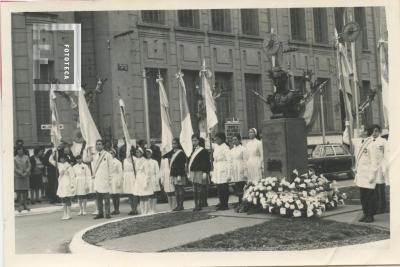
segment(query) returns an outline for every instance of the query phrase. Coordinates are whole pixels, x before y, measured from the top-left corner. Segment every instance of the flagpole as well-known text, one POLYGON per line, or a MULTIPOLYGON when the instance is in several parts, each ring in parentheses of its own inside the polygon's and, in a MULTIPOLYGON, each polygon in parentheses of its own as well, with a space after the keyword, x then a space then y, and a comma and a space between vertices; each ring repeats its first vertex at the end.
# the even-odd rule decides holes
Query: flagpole
POLYGON ((150 137, 149 118, 149 114, 148 99, 147 82, 146 71, 144 68, 142 73, 143 81, 143 92, 144 96, 143 97, 144 101, 145 123, 145 128, 146 136, 147 146, 150 147, 150 137))
MULTIPOLYGON (((179 78, 178 79, 178 83, 179 99, 180 115, 180 119, 181 123, 183 121, 182 112, 183 108, 182 97, 182 90, 179 78)), ((180 67, 178 70, 178 74, 182 75, 181 69, 180 67)))
POLYGON ((347 97, 347 93, 345 89, 343 81, 342 68, 340 59, 339 44, 337 47, 337 58, 338 64, 339 82, 342 89, 342 93, 344 101, 345 109, 345 118, 346 116, 345 126, 347 129, 349 136, 349 144, 351 153, 354 153, 354 150, 352 142, 352 132, 351 134, 352 128, 350 124, 349 112, 352 112, 348 110, 348 105, 347 101, 348 101, 347 97))
MULTIPOLYGON (((355 50, 355 41, 352 41, 351 44, 352 64, 353 71, 354 91, 355 96, 354 99, 355 106, 356 112, 356 123, 357 135, 360 128, 359 116, 359 112, 358 107, 359 109, 359 94, 358 79, 357 66, 355 50)), ((352 20, 352 16, 350 16, 350 20, 352 20)), ((354 137, 354 133, 351 133, 353 137, 354 137)))
POLYGON ((320 92, 320 100, 321 116, 322 132, 323 144, 326 144, 326 138, 325 123, 324 112, 323 95, 323 87, 321 87, 320 92))

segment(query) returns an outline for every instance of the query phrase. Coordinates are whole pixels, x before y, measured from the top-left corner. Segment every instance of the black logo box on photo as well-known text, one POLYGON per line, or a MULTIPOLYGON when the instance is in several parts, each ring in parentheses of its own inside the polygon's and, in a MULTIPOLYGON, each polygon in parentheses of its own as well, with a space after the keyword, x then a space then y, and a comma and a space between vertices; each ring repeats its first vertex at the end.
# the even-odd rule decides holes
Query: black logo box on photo
POLYGON ((79 91, 81 87, 81 24, 52 24, 33 24, 32 46, 33 64, 32 72, 33 84, 33 90, 49 91, 52 83, 56 86, 54 90, 61 91, 79 91), (54 38, 61 40, 60 45, 54 46, 54 38))

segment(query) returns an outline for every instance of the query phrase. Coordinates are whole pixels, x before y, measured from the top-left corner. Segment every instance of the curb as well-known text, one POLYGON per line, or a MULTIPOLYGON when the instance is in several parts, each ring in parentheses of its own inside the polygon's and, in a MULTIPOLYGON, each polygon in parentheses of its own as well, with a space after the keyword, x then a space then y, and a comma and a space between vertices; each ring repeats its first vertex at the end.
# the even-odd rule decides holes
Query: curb
MULTIPOLYGON (((20 217, 36 215, 53 213, 55 212, 62 211, 63 208, 62 203, 61 205, 57 205, 53 206, 38 208, 31 209, 30 211, 26 211, 18 212, 16 209, 14 214, 15 216, 16 217, 20 217)), ((94 201, 89 201, 91 202, 87 202, 87 207, 91 207, 94 206, 94 201)), ((71 208, 78 208, 79 206, 79 204, 75 203, 73 204, 72 204, 71 208)))
MULTIPOLYGON (((91 230, 110 223, 118 222, 134 218, 145 217, 155 215, 155 214, 146 214, 144 215, 139 215, 132 217, 133 216, 113 220, 109 220, 99 224, 93 225, 77 232, 73 237, 69 245, 69 249, 72 254, 92 254, 96 253, 96 254, 100 253, 104 254, 105 253, 116 255, 120 253, 124 255, 129 255, 133 253, 114 250, 109 250, 102 247, 90 244, 83 240, 83 235, 87 232, 91 230)), ((156 214, 160 214, 168 213, 171 211, 165 211, 161 212, 157 212, 156 214)))

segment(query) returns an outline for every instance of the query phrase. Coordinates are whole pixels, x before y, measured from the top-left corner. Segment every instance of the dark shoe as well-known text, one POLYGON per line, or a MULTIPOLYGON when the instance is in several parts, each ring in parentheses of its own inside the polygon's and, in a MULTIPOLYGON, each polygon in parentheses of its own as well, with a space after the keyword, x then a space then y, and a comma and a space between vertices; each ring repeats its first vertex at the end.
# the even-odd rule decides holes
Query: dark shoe
POLYGON ((22 212, 23 208, 22 210, 22 207, 18 207, 18 209, 17 209, 19 213, 22 212))
POLYGON ((217 203, 219 204, 216 204, 216 208, 220 207, 221 205, 221 203, 217 203))
POLYGON ((25 205, 24 208, 25 210, 30 211, 30 208, 25 205))
POLYGON ((357 221, 360 222, 364 222, 366 218, 366 216, 364 215, 357 221))
POLYGON ((108 214, 104 217, 107 219, 110 219, 111 218, 110 214, 108 214))
POLYGON ((41 203, 41 200, 37 200, 36 202, 41 203))
POLYGON ((138 213, 134 211, 131 211, 127 214, 130 215, 136 215, 138 213))
POLYGON ((92 219, 99 219, 104 218, 104 215, 103 214, 99 214, 97 215, 92 219))
POLYGON ((226 210, 230 209, 226 206, 220 206, 215 209, 220 211, 222 210, 226 210))
POLYGON ((368 223, 374 222, 374 218, 372 216, 368 216, 368 218, 367 216, 363 222, 368 223))
POLYGON ((195 207, 193 210, 193 212, 199 211, 203 209, 200 207, 195 207))
POLYGON ((110 215, 117 215, 121 213, 118 211, 114 211, 110 213, 112 214, 110 215))

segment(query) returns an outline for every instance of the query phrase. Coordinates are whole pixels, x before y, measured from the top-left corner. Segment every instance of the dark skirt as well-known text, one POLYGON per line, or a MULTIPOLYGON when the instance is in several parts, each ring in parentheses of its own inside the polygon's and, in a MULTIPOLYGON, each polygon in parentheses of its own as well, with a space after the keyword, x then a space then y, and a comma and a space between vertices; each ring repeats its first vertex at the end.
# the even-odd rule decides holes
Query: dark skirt
POLYGON ((184 176, 173 176, 171 177, 174 185, 176 185, 185 186, 187 182, 186 181, 186 177, 184 176))
POLYGON ((29 190, 30 180, 29 176, 24 176, 26 177, 20 176, 14 176, 14 190, 17 191, 25 191, 29 190))
POLYGON ((43 180, 42 174, 32 174, 30 178, 30 188, 33 189, 41 189, 43 185, 43 181, 42 178, 43 180))
POLYGON ((208 184, 208 178, 207 176, 204 180, 203 176, 203 172, 199 171, 190 171, 189 178, 189 179, 192 183, 201 184, 205 185, 208 184))

